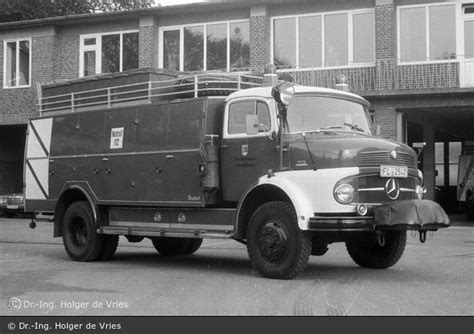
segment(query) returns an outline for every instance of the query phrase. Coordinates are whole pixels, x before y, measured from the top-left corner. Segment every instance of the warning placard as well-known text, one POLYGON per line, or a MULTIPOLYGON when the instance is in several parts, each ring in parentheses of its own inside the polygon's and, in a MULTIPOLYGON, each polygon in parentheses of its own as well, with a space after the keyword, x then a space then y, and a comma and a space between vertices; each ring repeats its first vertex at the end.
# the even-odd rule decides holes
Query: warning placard
POLYGON ((111 130, 110 145, 110 149, 119 149, 123 148, 124 128, 122 127, 118 128, 112 128, 111 130))

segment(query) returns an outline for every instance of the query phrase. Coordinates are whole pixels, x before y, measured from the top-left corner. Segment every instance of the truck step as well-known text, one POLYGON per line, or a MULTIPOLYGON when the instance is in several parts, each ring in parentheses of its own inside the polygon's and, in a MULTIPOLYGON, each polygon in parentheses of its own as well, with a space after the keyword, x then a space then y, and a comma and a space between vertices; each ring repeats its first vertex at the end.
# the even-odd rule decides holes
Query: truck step
POLYGON ((129 235, 151 237, 191 237, 195 238, 212 239, 230 239, 234 236, 232 231, 210 231, 194 230, 196 231, 188 230, 179 230, 175 229, 159 230, 143 229, 136 227, 101 226, 96 232, 100 234, 125 235, 129 235))

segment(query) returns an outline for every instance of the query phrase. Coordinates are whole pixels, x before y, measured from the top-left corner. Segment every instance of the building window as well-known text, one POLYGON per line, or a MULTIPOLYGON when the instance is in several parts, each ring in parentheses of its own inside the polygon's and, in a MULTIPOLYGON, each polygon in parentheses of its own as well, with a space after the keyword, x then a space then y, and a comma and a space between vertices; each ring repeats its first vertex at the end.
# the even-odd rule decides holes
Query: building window
POLYGON ((88 76, 103 73, 114 73, 138 68, 138 32, 134 31, 126 32, 101 34, 81 36, 81 43, 80 76, 88 76))
POLYGON ((339 67, 368 64, 372 64, 375 60, 375 19, 373 10, 359 10, 355 11, 327 13, 274 18, 272 26, 273 40, 273 61, 278 68, 306 68, 339 67))
POLYGON ((159 66, 165 68, 180 71, 207 71, 214 70, 237 71, 248 71, 250 63, 250 55, 249 46, 250 40, 249 21, 237 21, 235 22, 221 22, 188 26, 168 27, 160 29, 160 55, 159 66))
POLYGON ((454 4, 436 4, 432 5, 401 6, 398 10, 399 57, 401 62, 413 62, 436 61, 456 58, 456 9, 454 4))
POLYGON ((4 43, 4 88, 25 87, 30 87, 31 69, 31 39, 22 39, 24 40, 6 41, 4 43))

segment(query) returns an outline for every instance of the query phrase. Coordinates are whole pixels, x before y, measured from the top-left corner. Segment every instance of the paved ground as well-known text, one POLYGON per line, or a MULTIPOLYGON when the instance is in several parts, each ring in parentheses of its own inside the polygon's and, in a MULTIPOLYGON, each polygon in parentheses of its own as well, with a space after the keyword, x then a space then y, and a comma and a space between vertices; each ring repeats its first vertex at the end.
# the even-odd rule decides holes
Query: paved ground
POLYGON ((71 261, 65 253, 61 239, 52 239, 52 224, 42 222, 34 231, 28 228, 28 221, 24 219, 0 219, 0 316, 23 315, 280 315, 474 315, 473 265, 474 225, 459 220, 460 216, 454 218, 452 227, 437 232, 423 244, 409 234, 407 249, 401 260, 389 270, 370 270, 357 267, 348 256, 343 244, 331 245, 328 253, 322 257, 312 257, 306 271, 294 280, 286 281, 265 279, 252 271, 245 246, 233 241, 207 240, 194 256, 169 258, 159 256, 148 240, 138 244, 130 244, 123 238, 114 259, 109 262, 79 263, 71 261))

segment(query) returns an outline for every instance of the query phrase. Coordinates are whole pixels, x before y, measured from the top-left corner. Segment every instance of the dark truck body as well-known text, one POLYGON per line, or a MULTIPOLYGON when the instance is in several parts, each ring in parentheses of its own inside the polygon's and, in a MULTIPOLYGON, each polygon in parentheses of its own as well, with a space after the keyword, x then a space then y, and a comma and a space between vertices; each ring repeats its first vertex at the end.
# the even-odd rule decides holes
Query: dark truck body
POLYGON ((291 278, 303 270, 310 254, 322 256, 332 242, 346 242, 351 256, 361 266, 386 268, 397 262, 405 246, 407 229, 419 230, 422 242, 427 231, 450 225, 446 215, 436 203, 420 199, 423 178, 416 165, 416 155, 408 146, 371 136, 368 123, 363 130, 349 123, 344 126, 327 126, 314 130, 294 131, 297 124, 305 125, 298 115, 299 106, 308 98, 343 106, 334 107, 329 119, 358 120, 362 125, 366 121, 368 102, 355 95, 333 90, 296 86, 296 100, 288 106, 278 102, 278 91, 269 87, 242 89, 254 85, 256 79, 207 74, 204 80, 168 74, 157 81, 137 83, 136 76, 143 76, 142 71, 130 72, 131 84, 123 83, 128 74, 117 75, 120 85, 113 82, 114 75, 43 87, 42 116, 30 121, 25 160, 25 203, 27 212, 54 212, 55 236, 63 236, 67 252, 74 260, 85 261, 110 258, 116 250, 119 235, 124 235, 132 242, 147 236, 162 255, 187 255, 196 251, 204 238, 231 238, 247 244, 252 264, 264 277, 291 278), (360 255, 365 246, 371 256, 360 255), (355 114, 344 114, 347 106, 355 114))

